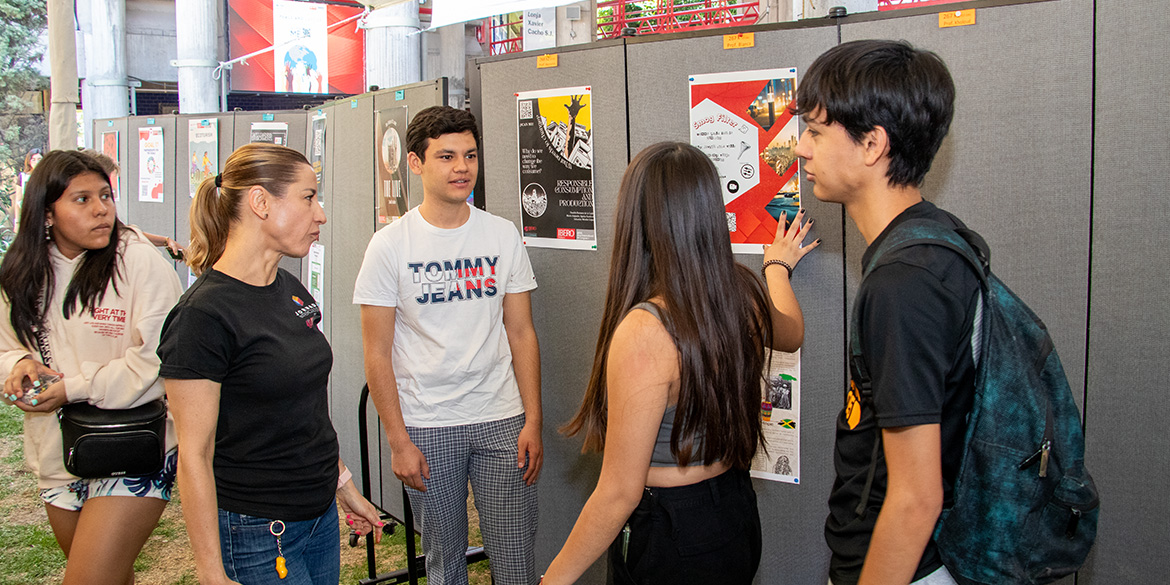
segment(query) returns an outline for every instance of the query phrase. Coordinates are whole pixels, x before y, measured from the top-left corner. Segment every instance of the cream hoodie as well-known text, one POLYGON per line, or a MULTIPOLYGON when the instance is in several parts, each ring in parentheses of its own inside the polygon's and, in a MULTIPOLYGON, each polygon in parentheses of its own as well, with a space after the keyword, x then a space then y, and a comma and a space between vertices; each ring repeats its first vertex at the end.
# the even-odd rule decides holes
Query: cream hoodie
MULTIPOLYGON (((50 259, 54 272, 55 284, 47 320, 52 368, 63 374, 68 402, 86 401, 101 408, 116 409, 138 406, 164 396, 163 382, 158 376, 160 361, 156 354, 161 328, 165 319, 181 294, 181 287, 175 270, 136 227, 128 226, 122 232, 122 262, 117 279, 118 295, 114 291, 113 281, 94 312, 76 310, 68 321, 63 318, 62 307, 68 284, 85 253, 72 260, 62 255, 54 244, 49 246, 50 259)), ((64 469, 61 432, 55 411, 49 413, 25 413, 24 442, 27 463, 36 475, 41 489, 64 485, 76 480, 64 469)), ((40 361, 39 351, 22 346, 10 325, 10 307, 6 295, 0 294, 0 372, 6 377, 18 361, 27 355, 40 361)), ((173 422, 168 415, 167 450, 176 446, 173 422)))

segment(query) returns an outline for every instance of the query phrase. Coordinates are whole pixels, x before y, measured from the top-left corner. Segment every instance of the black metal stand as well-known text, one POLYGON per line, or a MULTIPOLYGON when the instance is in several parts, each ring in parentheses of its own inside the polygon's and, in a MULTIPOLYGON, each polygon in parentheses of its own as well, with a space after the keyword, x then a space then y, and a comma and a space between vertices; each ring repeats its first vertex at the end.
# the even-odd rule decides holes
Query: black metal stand
MULTIPOLYGON (((415 533, 413 513, 404 484, 402 488, 403 514, 402 524, 405 530, 407 568, 379 575, 376 572, 376 555, 374 539, 372 534, 365 535, 368 578, 359 580, 359 585, 390 584, 410 583, 410 585, 418 585, 419 578, 425 575, 425 557, 417 554, 414 538, 415 533)), ((367 415, 367 405, 369 398, 368 384, 363 386, 358 406, 359 424, 359 443, 361 466, 361 481, 363 495, 372 502, 367 415)), ((482 546, 467 549, 466 557, 468 565, 488 558, 482 546)), ((392 534, 398 521, 385 511, 380 509, 383 520, 389 520, 383 531, 392 534)), ((351 536, 351 546, 356 546, 356 541, 351 536)))

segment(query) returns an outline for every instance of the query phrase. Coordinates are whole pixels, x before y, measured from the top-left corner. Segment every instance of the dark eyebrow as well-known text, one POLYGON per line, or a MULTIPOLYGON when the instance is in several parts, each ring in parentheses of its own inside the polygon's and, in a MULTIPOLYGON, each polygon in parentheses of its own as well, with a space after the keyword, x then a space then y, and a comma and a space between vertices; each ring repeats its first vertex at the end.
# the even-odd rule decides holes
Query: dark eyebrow
MULTIPOLYGON (((456 151, 449 149, 441 149, 435 153, 436 156, 439 155, 449 154, 453 155, 458 154, 456 151)), ((465 152, 465 154, 477 154, 479 148, 472 148, 465 152)))

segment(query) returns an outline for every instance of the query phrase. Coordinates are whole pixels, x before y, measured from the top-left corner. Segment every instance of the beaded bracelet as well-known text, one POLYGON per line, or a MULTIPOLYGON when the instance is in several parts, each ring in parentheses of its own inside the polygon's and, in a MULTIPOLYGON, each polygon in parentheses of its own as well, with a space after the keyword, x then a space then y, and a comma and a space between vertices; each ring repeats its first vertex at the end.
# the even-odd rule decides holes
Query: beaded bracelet
POLYGON ((793 271, 793 267, 785 261, 776 259, 772 259, 764 262, 761 268, 761 275, 766 281, 766 269, 772 265, 779 265, 784 267, 787 271, 789 279, 791 279, 793 271))

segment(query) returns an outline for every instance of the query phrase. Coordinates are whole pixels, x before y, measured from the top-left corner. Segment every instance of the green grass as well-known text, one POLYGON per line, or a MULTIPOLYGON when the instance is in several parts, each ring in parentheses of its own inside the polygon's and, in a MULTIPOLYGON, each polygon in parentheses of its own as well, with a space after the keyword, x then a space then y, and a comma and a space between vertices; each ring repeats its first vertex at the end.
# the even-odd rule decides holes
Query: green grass
POLYGON ((2 458, 5 468, 13 472, 4 474, 0 483, 0 535, 0 543, 5 543, 5 554, 0 555, 0 585, 26 585, 30 583, 48 582, 65 567, 65 558, 47 524, 14 524, 7 519, 20 504, 20 498, 10 497, 35 490, 35 480, 31 474, 23 471, 23 444, 20 438, 23 426, 23 412, 14 407, 0 407, 0 440, 12 451, 2 458))
POLYGON ((0 585, 25 585, 29 583, 47 582, 48 578, 62 570, 65 565, 65 558, 58 546, 50 529, 41 526, 27 525, 0 525, 0 542, 8 543, 5 548, 5 554, 0 555, 0 585))
MULTIPOLYGON (((386 535, 376 547, 376 563, 375 570, 378 575, 406 568, 405 555, 405 535, 406 531, 400 524, 393 535, 386 535)), ((360 563, 342 566, 340 583, 346 585, 354 584, 369 577, 364 555, 360 563)), ((485 560, 468 566, 469 580, 472 585, 487 585, 491 583, 490 570, 490 562, 485 560)), ((421 536, 415 535, 416 552, 422 554, 421 536)), ((479 546, 478 531, 477 525, 473 530, 473 545, 479 546)), ((426 577, 421 577, 419 583, 424 585, 427 581, 426 577)), ((365 545, 363 539, 359 547, 364 550, 365 545)))
POLYGON ((0 408, 0 437, 14 437, 18 435, 22 432, 23 418, 23 412, 14 406, 6 405, 6 407, 0 408))

